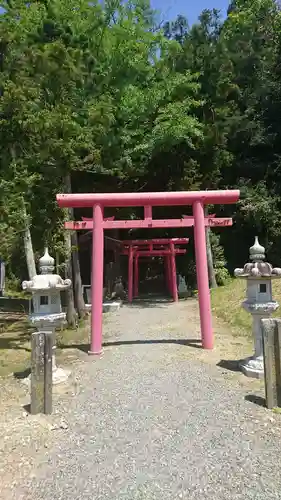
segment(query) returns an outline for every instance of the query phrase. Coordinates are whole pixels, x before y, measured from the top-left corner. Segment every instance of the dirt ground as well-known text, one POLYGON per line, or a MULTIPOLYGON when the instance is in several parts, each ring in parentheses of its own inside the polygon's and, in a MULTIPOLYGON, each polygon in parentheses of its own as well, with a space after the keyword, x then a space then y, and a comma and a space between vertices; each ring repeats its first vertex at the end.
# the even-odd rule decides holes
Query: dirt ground
MULTIPOLYGON (((67 424, 56 409, 56 401, 62 395, 71 398, 75 397, 78 382, 75 377, 75 368, 82 364, 93 363, 94 359, 87 355, 87 345, 88 330, 82 331, 72 342, 70 335, 76 336, 74 331, 69 335, 65 343, 61 340, 57 358, 58 364, 71 367, 72 374, 68 382, 54 388, 54 413, 50 416, 39 415, 31 416, 28 411, 29 399, 28 387, 21 380, 16 378, 11 374, 0 379, 0 482, 1 486, 0 499, 8 500, 14 485, 18 485, 24 477, 34 474, 39 450, 51 448, 56 439, 61 439, 67 428, 67 424)), ((218 376, 228 380, 237 387, 246 387, 250 394, 255 394, 257 402, 262 401, 263 391, 263 382, 244 377, 241 373, 236 371, 236 361, 251 354, 252 350, 251 339, 243 334, 232 333, 227 326, 214 319, 215 347, 214 351, 205 351, 201 349, 194 349, 187 344, 185 349, 181 351, 181 355, 189 359, 195 359, 214 366, 218 366, 218 376)), ((199 337, 198 305, 196 301, 190 299, 181 302, 180 308, 188 310, 188 324, 193 326, 194 333, 199 337)), ((177 331, 183 331, 185 327, 186 316, 172 314, 170 323, 164 326, 167 331, 177 338, 177 331)), ((112 338, 114 328, 114 313, 108 322, 107 318, 104 327, 104 339, 112 338)), ((159 309, 159 324, 151 325, 151 335, 156 332, 158 328, 163 328, 161 321, 161 309, 159 309)), ((275 423, 276 415, 270 412, 271 417, 275 423)), ((145 313, 146 309, 140 309, 140 315, 145 313)), ((121 313, 126 314, 126 307, 121 313)))

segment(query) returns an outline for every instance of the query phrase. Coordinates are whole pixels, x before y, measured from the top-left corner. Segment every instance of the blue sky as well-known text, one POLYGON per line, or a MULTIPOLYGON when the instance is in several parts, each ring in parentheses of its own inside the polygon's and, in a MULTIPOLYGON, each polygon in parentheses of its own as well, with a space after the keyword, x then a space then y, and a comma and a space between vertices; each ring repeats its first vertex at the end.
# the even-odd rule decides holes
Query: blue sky
MULTIPOLYGON (((161 20, 171 20, 176 18, 177 14, 181 14, 187 17, 188 21, 190 25, 194 23, 197 19, 199 14, 205 9, 210 9, 215 8, 221 10, 223 16, 225 16, 228 5, 231 0, 151 0, 151 6, 155 9, 161 11, 161 20)), ((0 13, 3 11, 0 7, 0 13)))
POLYGON ((229 2, 228 0, 151 0, 151 4, 154 9, 161 10, 162 15, 165 19, 174 19, 178 14, 182 14, 188 18, 189 24, 193 24, 197 19, 199 14, 205 9, 209 9, 216 8, 222 11, 222 14, 225 15, 229 2))

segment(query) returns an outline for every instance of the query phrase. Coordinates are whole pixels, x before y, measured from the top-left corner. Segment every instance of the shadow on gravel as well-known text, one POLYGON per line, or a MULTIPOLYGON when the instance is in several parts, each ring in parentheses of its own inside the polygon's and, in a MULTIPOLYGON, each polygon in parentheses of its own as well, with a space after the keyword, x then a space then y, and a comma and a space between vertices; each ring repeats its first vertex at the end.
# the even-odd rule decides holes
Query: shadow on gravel
POLYGON ((160 308, 166 308, 174 302, 172 300, 168 298, 158 297, 145 297, 147 298, 134 299, 132 303, 127 302, 123 302, 125 306, 131 308, 153 308, 155 307, 160 308))
POLYGON ((185 346, 188 346, 201 349, 201 341, 198 339, 155 339, 151 340, 147 339, 149 340, 139 340, 127 341, 125 340, 105 342, 103 343, 103 347, 117 346, 128 345, 143 345, 164 344, 173 344, 185 346))
POLYGON ((31 414, 31 404, 26 404, 22 406, 23 410, 30 414, 31 414))
POLYGON ((125 301, 124 306, 125 306, 131 309, 137 309, 156 308, 166 308, 171 304, 174 302, 170 301, 163 302, 141 301, 142 302, 137 301, 139 302, 127 303, 125 301))
POLYGON ((237 372, 241 371, 240 370, 239 366, 240 360, 221 360, 217 365, 218 367, 229 370, 230 371, 237 372))
POLYGON ((13 374, 16 379, 20 380, 24 379, 30 375, 31 371, 31 370, 32 369, 28 368, 21 371, 15 372, 13 373, 15 374, 13 374))
MULTIPOLYGON (((175 303, 171 298, 167 297, 159 297, 151 296, 153 297, 146 296, 146 297, 134 299, 132 303, 128 303, 126 300, 124 303, 125 306, 131 308, 151 308, 155 307, 160 308, 166 308, 172 304, 176 304, 175 303)), ((186 301, 190 300, 194 301, 194 298, 190 297, 179 297, 179 301, 186 301)))
POLYGON ((266 403, 265 398, 252 394, 250 394, 245 396, 245 400, 249 402, 262 407, 266 407, 266 403))
MULTIPOLYGON (((197 339, 151 339, 143 340, 135 340, 129 341, 123 340, 103 342, 103 347, 125 346, 136 345, 143 345, 164 344, 172 344, 191 347, 199 349, 203 348, 202 347, 201 340, 197 339)), ((60 344, 60 349, 77 349, 89 353, 89 344, 80 344, 66 345, 60 344)))

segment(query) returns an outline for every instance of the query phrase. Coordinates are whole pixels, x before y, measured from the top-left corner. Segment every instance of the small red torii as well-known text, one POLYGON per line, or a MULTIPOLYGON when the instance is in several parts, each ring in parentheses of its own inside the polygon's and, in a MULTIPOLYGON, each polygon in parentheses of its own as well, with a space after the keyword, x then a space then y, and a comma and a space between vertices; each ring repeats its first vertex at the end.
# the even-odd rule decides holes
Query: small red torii
POLYGON ((92 300, 91 331, 91 339, 90 354, 100 354, 102 349, 102 323, 103 289, 104 237, 104 229, 156 228, 189 227, 194 227, 195 251, 202 345, 204 349, 213 349, 213 336, 207 260, 205 226, 232 226, 232 218, 220 219, 205 217, 204 212, 205 205, 226 204, 236 203, 240 196, 240 190, 214 190, 212 191, 198 191, 125 193, 121 192, 115 193, 92 193, 58 194, 56 198, 59 206, 63 208, 82 208, 91 207, 93 211, 93 217, 91 221, 65 222, 65 229, 80 230, 87 229, 92 230, 93 239, 92 252, 92 282, 91 286, 92 300), (137 207, 144 206, 144 220, 105 220, 103 214, 104 207, 137 207), (152 206, 186 206, 191 204, 193 211, 193 217, 188 216, 178 219, 172 219, 154 220, 152 216, 152 206))
POLYGON ((131 303, 133 299, 133 295, 138 296, 138 263, 140 257, 146 257, 159 256, 165 258, 165 267, 168 289, 172 296, 174 301, 178 300, 177 282, 175 256, 178 254, 186 254, 186 249, 178 249, 175 245, 187 245, 189 241, 189 238, 157 238, 159 239, 133 240, 122 240, 122 247, 121 254, 128 256, 128 301, 131 303))

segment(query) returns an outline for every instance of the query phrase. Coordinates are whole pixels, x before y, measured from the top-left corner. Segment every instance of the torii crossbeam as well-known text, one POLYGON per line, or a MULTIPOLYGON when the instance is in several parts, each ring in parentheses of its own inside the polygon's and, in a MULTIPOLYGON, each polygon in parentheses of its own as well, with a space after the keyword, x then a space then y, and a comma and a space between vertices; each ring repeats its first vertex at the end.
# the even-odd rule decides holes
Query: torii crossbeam
POLYGON ((57 201, 60 207, 71 208, 78 208, 91 207, 93 211, 92 221, 86 221, 66 223, 64 228, 72 230, 91 229, 93 236, 92 259, 92 291, 91 341, 90 354, 100 354, 102 347, 102 318, 103 284, 104 238, 104 230, 117 228, 124 229, 134 228, 173 227, 189 227, 194 226, 195 248, 198 292, 202 344, 203 348, 213 349, 213 337, 207 261, 205 229, 206 226, 232 226, 232 219, 205 218, 204 213, 204 206, 208 204, 229 204, 236 203, 239 199, 240 194, 239 190, 217 190, 215 191, 194 191, 138 193, 99 193, 57 194, 57 201), (121 221, 109 220, 104 219, 103 213, 104 207, 137 207, 144 206, 144 220, 121 221), (191 204, 193 211, 193 217, 184 217, 180 219, 153 220, 152 213, 152 206, 186 206, 191 204))

